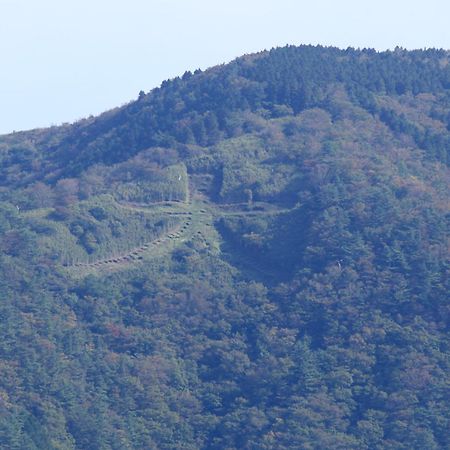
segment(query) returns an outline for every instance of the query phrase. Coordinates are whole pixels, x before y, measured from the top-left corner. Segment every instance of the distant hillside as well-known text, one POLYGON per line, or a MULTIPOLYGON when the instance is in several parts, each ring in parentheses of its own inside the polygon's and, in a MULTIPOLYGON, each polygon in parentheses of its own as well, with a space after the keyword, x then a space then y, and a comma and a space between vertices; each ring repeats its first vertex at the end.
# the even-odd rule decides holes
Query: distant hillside
POLYGON ((0 136, 0 448, 11 449, 380 449, 449 449, 449 273, 450 51, 440 50, 378 52, 366 50, 290 46, 239 58, 232 63, 172 79, 127 105, 73 124, 0 136))

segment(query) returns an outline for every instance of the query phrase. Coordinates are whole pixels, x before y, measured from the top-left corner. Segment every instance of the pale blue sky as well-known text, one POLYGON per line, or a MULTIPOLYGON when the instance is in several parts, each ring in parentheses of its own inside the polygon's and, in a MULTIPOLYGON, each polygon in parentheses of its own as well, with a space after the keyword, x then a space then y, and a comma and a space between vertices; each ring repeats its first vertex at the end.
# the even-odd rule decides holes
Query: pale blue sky
POLYGON ((136 97, 140 89, 147 91, 157 86, 165 79, 181 74, 188 69, 205 68, 231 60, 240 55, 287 44, 316 44, 333 45, 345 48, 349 46, 385 49, 399 45, 408 48, 436 47, 450 49, 450 0, 379 0, 375 1, 353 0, 223 0, 0 0, 0 51, 2 63, 0 74, 0 133, 72 121, 123 104, 136 97))

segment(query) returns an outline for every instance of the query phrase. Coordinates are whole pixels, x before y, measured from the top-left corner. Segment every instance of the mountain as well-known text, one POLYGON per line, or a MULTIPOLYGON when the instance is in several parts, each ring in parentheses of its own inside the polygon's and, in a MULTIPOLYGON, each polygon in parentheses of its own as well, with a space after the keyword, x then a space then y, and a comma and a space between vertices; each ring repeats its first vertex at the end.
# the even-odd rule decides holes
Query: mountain
POLYGON ((449 449, 449 248, 450 52, 444 50, 386 51, 289 46, 242 57, 226 65, 172 79, 124 106, 73 124, 0 136, 0 448, 11 449, 368 449, 449 449))

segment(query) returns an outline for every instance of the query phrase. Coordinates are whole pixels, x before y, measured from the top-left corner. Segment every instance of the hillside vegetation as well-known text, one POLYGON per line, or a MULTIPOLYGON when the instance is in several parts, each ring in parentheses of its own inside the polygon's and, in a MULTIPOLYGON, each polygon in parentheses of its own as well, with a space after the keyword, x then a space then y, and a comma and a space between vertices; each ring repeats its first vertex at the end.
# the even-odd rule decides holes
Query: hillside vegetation
POLYGON ((102 450, 145 449, 445 449, 450 447, 449 260, 450 52, 441 50, 383 52, 305 46, 280 48, 239 58, 231 63, 171 80, 127 105, 70 125, 0 136, 0 448, 15 450, 58 449, 102 450))

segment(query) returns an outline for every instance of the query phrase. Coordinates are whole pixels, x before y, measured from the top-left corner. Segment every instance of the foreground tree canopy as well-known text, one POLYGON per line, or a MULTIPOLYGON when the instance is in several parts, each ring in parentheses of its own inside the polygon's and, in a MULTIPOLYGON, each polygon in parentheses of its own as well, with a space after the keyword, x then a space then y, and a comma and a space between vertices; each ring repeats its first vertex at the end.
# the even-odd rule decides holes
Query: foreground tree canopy
POLYGON ((450 52, 440 50, 383 52, 303 46, 281 48, 240 58, 229 64, 173 79, 125 106, 70 125, 0 136, 0 447, 7 449, 345 449, 449 449, 449 246, 450 52))

